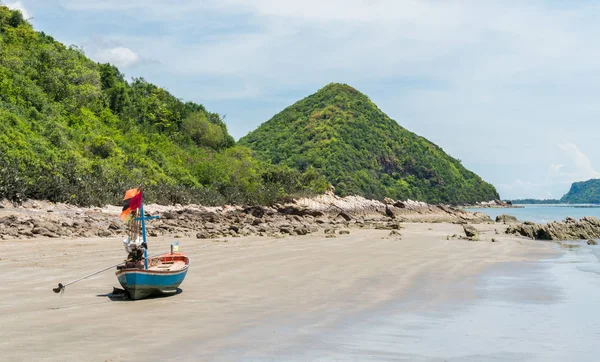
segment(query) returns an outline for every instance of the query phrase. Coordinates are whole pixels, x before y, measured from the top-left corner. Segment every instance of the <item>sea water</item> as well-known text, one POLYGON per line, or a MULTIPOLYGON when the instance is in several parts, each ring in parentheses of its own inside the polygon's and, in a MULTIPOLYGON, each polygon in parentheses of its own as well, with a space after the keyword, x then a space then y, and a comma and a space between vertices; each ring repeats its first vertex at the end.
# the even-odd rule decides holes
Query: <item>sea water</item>
POLYGON ((469 208, 466 210, 477 212, 483 212, 489 215, 493 219, 502 214, 506 214, 514 216, 521 221, 529 221, 537 223, 545 223, 553 221, 562 221, 568 216, 577 219, 587 216, 592 216, 600 218, 600 205, 587 204, 577 205, 555 204, 557 205, 517 205, 523 208, 469 208))

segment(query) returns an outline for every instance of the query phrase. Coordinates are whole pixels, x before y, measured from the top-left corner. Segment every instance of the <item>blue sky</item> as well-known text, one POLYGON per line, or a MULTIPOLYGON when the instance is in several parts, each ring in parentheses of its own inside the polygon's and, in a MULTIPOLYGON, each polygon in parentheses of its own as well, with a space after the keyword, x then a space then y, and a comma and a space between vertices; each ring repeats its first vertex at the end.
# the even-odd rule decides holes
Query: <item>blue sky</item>
POLYGON ((597 38, 600 33, 600 1, 520 1, 314 0, 292 1, 264 0, 170 0, 3 0, 9 7, 22 9, 36 27, 64 43, 80 46, 92 60, 115 63, 129 77, 141 76, 181 98, 203 104, 210 110, 225 115, 229 130, 237 140, 287 106, 331 82, 348 83, 367 95, 386 113, 404 127, 431 140, 497 188, 503 198, 558 198, 567 192, 571 182, 600 177, 600 101, 600 49, 597 38))

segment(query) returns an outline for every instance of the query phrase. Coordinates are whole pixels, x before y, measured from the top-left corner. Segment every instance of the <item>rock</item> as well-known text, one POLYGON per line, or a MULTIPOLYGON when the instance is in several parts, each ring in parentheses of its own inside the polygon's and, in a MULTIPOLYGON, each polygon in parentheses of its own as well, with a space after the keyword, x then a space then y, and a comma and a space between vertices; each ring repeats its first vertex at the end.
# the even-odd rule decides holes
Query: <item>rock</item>
POLYGON ((390 217, 391 219, 395 219, 396 217, 394 213, 390 208, 389 205, 386 204, 386 206, 385 210, 386 216, 390 217))
POLYGON ((497 242, 497 241, 494 237, 493 239, 492 237, 491 242, 497 242))
POLYGON ((109 230, 119 230, 121 229, 121 225, 117 224, 117 223, 113 221, 111 222, 110 223, 108 227, 109 230))
POLYGON ((289 227, 280 227, 279 232, 281 232, 283 234, 290 234, 291 236, 292 232, 292 229, 289 227))
POLYGON ((401 236, 401 233, 396 230, 392 230, 391 232, 390 230, 389 236, 401 236))
POLYGON ((321 211, 315 210, 302 206, 291 205, 287 205, 282 207, 277 208, 277 211, 282 214, 287 215, 307 216, 308 215, 315 217, 319 217, 325 214, 321 211))
POLYGON ((597 242, 595 240, 591 239, 587 241, 587 245, 597 245, 597 242))
POLYGON ((464 224, 463 227, 465 234, 468 238, 472 238, 476 239, 479 238, 479 232, 474 227, 470 225, 464 224))
POLYGON ((41 227, 36 227, 32 229, 32 233, 36 235, 44 235, 51 232, 45 228, 41 227))
POLYGON ((328 238, 336 238, 337 236, 333 234, 329 234, 324 237, 328 238))
POLYGON ((519 223, 519 220, 515 217, 511 215, 503 214, 498 216, 497 216, 495 221, 497 222, 501 222, 505 224, 519 223))
POLYGON ((324 232, 326 234, 335 234, 335 229, 325 229, 324 232))
POLYGON ((294 230, 297 235, 306 235, 310 232, 307 228, 303 228, 297 228, 294 230))
POLYGON ((393 204, 393 205, 398 208, 406 208, 406 204, 405 203, 401 201, 398 201, 393 204))
POLYGON ((509 226, 506 231, 507 234, 514 234, 528 237, 533 239, 544 240, 561 240, 596 239, 600 238, 600 220, 594 217, 586 217, 577 222, 572 218, 568 218, 564 221, 560 222, 553 222, 545 224, 523 223, 509 226))
POLYGON ((6 199, 2 199, 1 201, 0 199, 0 209, 11 208, 13 206, 11 202, 6 199))
POLYGON ((0 218, 0 224, 2 224, 7 225, 7 226, 16 224, 18 220, 17 216, 13 215, 11 215, 4 217, 0 218))
POLYGON ((389 205, 394 205, 395 203, 396 202, 392 199, 388 197, 385 197, 383 201, 384 204, 389 205))
POLYGON ((112 236, 112 233, 108 230, 102 230, 98 231, 98 236, 101 237, 108 237, 112 236))
POLYGON ((233 232, 238 233, 240 228, 236 225, 230 225, 229 228, 229 230, 232 230, 233 232))
POLYGON ((341 235, 345 235, 350 234, 350 231, 348 230, 340 230, 339 233, 341 235))
POLYGON ((170 220, 178 218, 177 217, 176 213, 170 212, 171 211, 166 211, 162 213, 161 218, 166 220, 170 220))
POLYGON ((265 212, 264 208, 260 206, 248 206, 242 210, 244 213, 249 214, 255 217, 256 218, 261 218, 264 216, 265 212))
POLYGON ((346 211, 342 211, 338 213, 337 217, 341 217, 340 216, 346 221, 348 221, 352 220, 352 218, 349 213, 345 212, 346 211))

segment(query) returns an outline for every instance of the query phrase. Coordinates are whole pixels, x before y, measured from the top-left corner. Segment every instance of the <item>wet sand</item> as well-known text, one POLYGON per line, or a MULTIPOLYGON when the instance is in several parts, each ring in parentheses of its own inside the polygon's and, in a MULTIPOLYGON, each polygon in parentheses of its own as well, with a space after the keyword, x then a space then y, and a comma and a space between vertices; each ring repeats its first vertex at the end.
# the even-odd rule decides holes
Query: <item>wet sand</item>
MULTIPOLYGON (((50 291, 59 282, 66 282, 120 261, 125 255, 120 238, 63 240, 47 239, 0 241, 3 251, 0 260, 0 293, 0 350, 5 360, 76 360, 80 361, 203 360, 287 360, 297 352, 280 359, 282 350, 292 351, 321 333, 395 303, 403 303, 403 312, 416 312, 459 301, 470 302, 477 298, 477 279, 483 274, 501 266, 550 258, 560 254, 551 243, 494 234, 494 228, 502 229, 501 225, 476 225, 482 232, 482 241, 446 240, 447 235, 462 234, 462 226, 451 224, 405 224, 402 240, 397 240, 385 230, 352 230, 351 234, 328 238, 321 234, 280 238, 248 237, 210 240, 178 239, 181 250, 190 256, 192 263, 181 292, 175 296, 137 301, 112 300, 107 296, 118 283, 114 274, 110 271, 68 287, 62 297, 50 291), (493 236, 498 242, 489 242, 493 236)), ((149 238, 151 254, 167 250, 174 239, 149 238)))

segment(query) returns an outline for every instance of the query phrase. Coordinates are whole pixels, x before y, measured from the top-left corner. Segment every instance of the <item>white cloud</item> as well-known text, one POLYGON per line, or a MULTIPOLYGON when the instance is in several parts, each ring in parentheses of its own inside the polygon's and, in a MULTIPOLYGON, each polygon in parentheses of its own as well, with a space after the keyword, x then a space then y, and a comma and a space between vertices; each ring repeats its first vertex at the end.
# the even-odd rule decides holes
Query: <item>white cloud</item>
POLYGON ((117 66, 125 68, 136 64, 140 62, 142 58, 135 52, 128 48, 124 47, 116 47, 114 48, 104 49, 97 52, 95 56, 96 60, 102 63, 106 63, 107 62, 117 66))
POLYGON ((509 183, 502 183, 497 185, 502 195, 507 195, 511 198, 559 198, 567 191, 573 182, 584 181, 594 178, 600 178, 600 173, 596 170, 588 156, 580 150, 576 144, 570 143, 563 143, 556 146, 560 153, 557 155, 560 159, 560 163, 554 163, 549 166, 546 173, 541 173, 537 174, 533 181, 517 179, 509 183))
POLYGON ((9 2, 4 4, 10 9, 22 11, 21 12, 22 14, 24 19, 30 19, 31 15, 29 11, 25 8, 21 1, 17 1, 15 2, 9 2))
POLYGON ((600 173, 596 170, 588 156, 581 151, 575 144, 571 143, 558 144, 558 147, 563 153, 570 163, 565 166, 558 168, 552 168, 552 172, 556 178, 563 178, 572 181, 585 181, 594 178, 600 178, 600 173))

